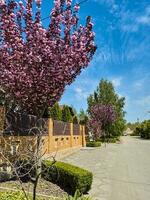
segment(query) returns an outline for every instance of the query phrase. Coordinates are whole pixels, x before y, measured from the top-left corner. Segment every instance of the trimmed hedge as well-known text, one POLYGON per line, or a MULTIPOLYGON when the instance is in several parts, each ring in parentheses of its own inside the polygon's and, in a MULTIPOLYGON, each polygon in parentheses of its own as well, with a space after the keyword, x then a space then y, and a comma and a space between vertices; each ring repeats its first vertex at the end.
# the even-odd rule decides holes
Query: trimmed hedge
POLYGON ((86 170, 69 164, 61 162, 57 162, 54 164, 53 165, 51 161, 43 161, 42 165, 42 169, 44 172, 42 175, 43 178, 49 181, 57 184, 66 191, 70 194, 72 195, 77 191, 75 190, 79 190, 80 193, 83 194, 87 193, 91 188, 93 177, 92 173, 86 170))
POLYGON ((101 142, 99 141, 90 141, 86 143, 86 146, 89 147, 100 147, 101 146, 101 142))

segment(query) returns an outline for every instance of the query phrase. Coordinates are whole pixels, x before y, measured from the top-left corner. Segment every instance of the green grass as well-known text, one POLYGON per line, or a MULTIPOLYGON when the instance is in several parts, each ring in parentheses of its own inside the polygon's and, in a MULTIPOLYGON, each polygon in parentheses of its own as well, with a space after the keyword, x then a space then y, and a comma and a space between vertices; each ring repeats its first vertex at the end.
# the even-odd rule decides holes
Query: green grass
MULTIPOLYGON (((11 191, 7 192, 9 191, 5 192, 7 191, 4 192, 0 191, 0 200, 26 200, 26 199, 23 193, 18 191, 19 192, 9 192, 11 191)), ((37 197, 37 200, 65 200, 61 198, 57 198, 53 197, 55 198, 51 197, 52 198, 44 197, 37 197)), ((31 196, 27 197, 30 199, 28 200, 32 200, 31 196)))
MULTIPOLYGON (((6 191, 8 192, 0 192, 0 200, 26 200, 26 198, 25 198, 23 193, 21 192, 10 192, 6 191)), ((78 192, 76 192, 74 196, 75 197, 69 196, 64 198, 60 198, 54 197, 48 198, 38 197, 37 200, 92 200, 89 196, 85 196, 81 195, 83 196, 78 195, 78 192)), ((29 200, 32 200, 31 196, 30 198, 29 196, 29 200)))

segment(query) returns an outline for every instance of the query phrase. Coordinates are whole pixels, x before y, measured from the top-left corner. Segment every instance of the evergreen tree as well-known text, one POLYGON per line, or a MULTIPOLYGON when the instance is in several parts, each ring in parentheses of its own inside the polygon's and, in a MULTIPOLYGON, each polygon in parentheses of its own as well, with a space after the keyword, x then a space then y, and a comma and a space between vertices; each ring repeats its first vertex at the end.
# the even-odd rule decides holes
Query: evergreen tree
POLYGON ((88 116, 86 112, 82 109, 81 108, 79 115, 79 123, 82 125, 86 125, 88 121, 88 116))
POLYGON ((77 114, 77 113, 76 109, 72 106, 68 106, 72 117, 76 116, 77 114))
POLYGON ((78 117, 75 115, 73 118, 73 122, 74 124, 78 124, 78 117))
POLYGON ((67 122, 72 122, 72 116, 70 111, 69 106, 65 105, 63 108, 62 113, 62 121, 67 122))
POLYGON ((56 120, 61 121, 62 119, 62 112, 58 103, 55 103, 53 107, 48 107, 45 112, 44 115, 44 117, 51 118, 54 120, 56 120))
POLYGON ((88 104, 88 110, 89 116, 91 115, 90 111, 92 106, 97 104, 98 103, 102 104, 103 105, 111 105, 114 107, 116 114, 116 121, 111 125, 110 125, 108 129, 109 137, 116 137, 120 136, 123 132, 125 127, 125 118, 124 120, 125 113, 123 109, 125 104, 125 98, 123 97, 120 98, 115 91, 114 87, 112 83, 112 82, 105 80, 102 79, 99 84, 95 92, 89 96, 87 100, 88 104))

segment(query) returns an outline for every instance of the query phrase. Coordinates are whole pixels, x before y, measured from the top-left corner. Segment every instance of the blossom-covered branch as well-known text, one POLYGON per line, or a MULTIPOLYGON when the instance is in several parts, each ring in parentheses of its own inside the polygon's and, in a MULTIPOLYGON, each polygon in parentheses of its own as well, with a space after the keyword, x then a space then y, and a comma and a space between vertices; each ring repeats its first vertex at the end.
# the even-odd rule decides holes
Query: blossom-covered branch
POLYGON ((87 17, 86 24, 85 26, 79 25, 78 12, 79 8, 78 4, 72 7, 72 0, 54 0, 54 8, 51 10, 49 28, 45 28, 42 23, 41 16, 41 0, 27 0, 25 5, 21 0, 18 4, 15 0, 10 1, 0 1, 0 86, 6 91, 6 98, 13 100, 18 105, 27 113, 37 115, 43 110, 43 105, 48 105, 52 106, 55 102, 59 100, 63 93, 66 85, 71 84, 83 68, 87 67, 96 49, 94 42, 94 34, 92 30, 93 26, 90 17, 87 17), (34 14, 32 7, 35 2, 36 6, 36 10, 34 14))

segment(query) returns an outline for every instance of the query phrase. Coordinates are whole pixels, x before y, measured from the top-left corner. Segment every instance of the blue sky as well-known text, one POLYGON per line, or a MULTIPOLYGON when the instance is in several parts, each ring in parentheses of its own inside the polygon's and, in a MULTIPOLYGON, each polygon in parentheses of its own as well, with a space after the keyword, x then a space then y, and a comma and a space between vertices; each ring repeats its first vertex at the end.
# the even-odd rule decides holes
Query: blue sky
MULTIPOLYGON (((118 94, 126 98, 126 102, 125 111, 127 112, 126 117, 127 121, 136 121, 138 117, 141 120, 150 118, 150 114, 146 111, 150 111, 150 0, 88 0, 87 2, 81 5, 80 13, 79 14, 81 23, 83 24, 87 15, 92 15, 94 26, 94 30, 96 34, 96 43, 98 47, 97 51, 93 59, 88 68, 84 70, 81 74, 71 86, 67 87, 65 92, 61 100, 61 104, 66 104, 73 105, 78 111, 82 108, 87 109, 87 101, 86 103, 87 96, 95 90, 101 78, 107 79, 112 81, 118 94)), ((43 0, 43 6, 42 8, 43 16, 47 16, 53 2, 48 0, 43 0)))

